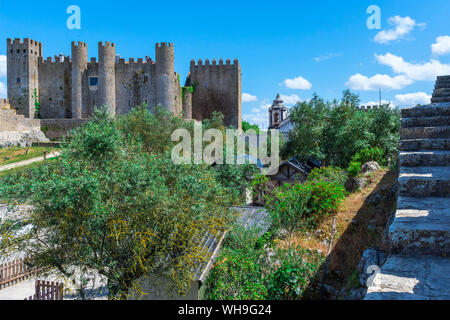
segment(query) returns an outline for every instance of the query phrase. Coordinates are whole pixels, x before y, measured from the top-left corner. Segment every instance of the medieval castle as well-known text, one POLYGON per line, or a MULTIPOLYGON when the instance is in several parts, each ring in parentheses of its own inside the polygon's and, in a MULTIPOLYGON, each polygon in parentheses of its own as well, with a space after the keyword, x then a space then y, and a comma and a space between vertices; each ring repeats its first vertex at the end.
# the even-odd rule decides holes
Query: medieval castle
POLYGON ((182 115, 188 119, 202 120, 209 117, 213 111, 221 111, 224 115, 225 124, 241 129, 241 69, 238 60, 219 60, 191 61, 189 74, 183 87, 179 75, 174 69, 174 47, 172 43, 157 43, 155 49, 155 62, 150 57, 135 59, 131 58, 127 61, 116 54, 116 47, 114 43, 107 42, 98 44, 98 61, 94 58, 88 59, 88 45, 82 42, 71 42, 71 57, 62 55, 43 59, 43 43, 26 38, 22 39, 7 39, 7 88, 9 104, 18 114, 28 118, 37 118, 36 103, 40 105, 39 116, 43 119, 88 119, 96 106, 107 106, 112 114, 125 114, 137 105, 146 104, 151 108, 159 104, 176 115, 182 115))

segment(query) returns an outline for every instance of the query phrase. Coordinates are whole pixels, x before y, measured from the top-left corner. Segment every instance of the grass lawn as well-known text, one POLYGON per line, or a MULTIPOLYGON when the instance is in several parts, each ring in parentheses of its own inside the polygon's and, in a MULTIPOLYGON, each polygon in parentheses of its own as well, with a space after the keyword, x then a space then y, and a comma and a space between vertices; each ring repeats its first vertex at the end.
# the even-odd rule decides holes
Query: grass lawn
POLYGON ((31 159, 37 157, 43 156, 45 150, 49 154, 60 149, 56 148, 46 147, 31 147, 27 148, 15 147, 10 147, 8 148, 0 148, 0 166, 18 162, 25 160, 31 159), (28 148, 28 154, 26 153, 28 148))
POLYGON ((29 169, 35 168, 45 164, 47 164, 57 160, 57 158, 51 158, 53 159, 48 159, 44 161, 36 162, 28 165, 22 166, 8 170, 2 171, 0 173, 0 178, 10 175, 11 175, 25 171, 29 169))

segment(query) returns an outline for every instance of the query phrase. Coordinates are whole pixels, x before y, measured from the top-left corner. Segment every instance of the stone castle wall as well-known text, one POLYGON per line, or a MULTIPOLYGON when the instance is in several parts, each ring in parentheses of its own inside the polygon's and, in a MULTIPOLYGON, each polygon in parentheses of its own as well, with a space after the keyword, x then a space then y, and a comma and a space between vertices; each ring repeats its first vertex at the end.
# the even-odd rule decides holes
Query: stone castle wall
POLYGON ((29 39, 7 39, 8 83, 8 96, 14 109, 26 118, 35 118, 35 102, 40 102, 41 119, 87 119, 92 115, 95 107, 107 105, 114 114, 126 114, 136 105, 147 104, 151 108, 160 104, 168 110, 178 115, 183 112, 189 118, 200 120, 210 117, 213 111, 223 112, 226 125, 241 126, 241 69, 237 59, 231 64, 229 58, 224 65, 222 58, 217 65, 216 60, 210 66, 208 60, 197 65, 191 62, 190 75, 191 83, 196 85, 194 92, 183 97, 179 76, 174 69, 174 47, 172 43, 157 43, 155 49, 156 62, 148 57, 136 60, 131 57, 128 62, 117 56, 115 43, 100 42, 98 46, 98 62, 95 57, 88 60, 88 45, 83 42, 72 42, 72 57, 59 56, 44 59, 42 55, 43 44, 29 39))

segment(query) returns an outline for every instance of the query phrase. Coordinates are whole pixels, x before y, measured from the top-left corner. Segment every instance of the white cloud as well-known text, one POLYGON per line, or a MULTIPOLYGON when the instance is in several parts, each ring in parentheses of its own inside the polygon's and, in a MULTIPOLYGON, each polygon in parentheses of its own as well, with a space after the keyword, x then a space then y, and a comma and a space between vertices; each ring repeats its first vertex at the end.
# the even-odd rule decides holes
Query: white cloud
POLYGON ((258 112, 260 113, 244 114, 243 115, 243 120, 244 120, 252 124, 256 124, 262 129, 267 129, 269 122, 269 117, 267 112, 258 112))
POLYGON ((0 98, 6 98, 7 96, 7 90, 6 85, 2 82, 0 82, 0 98))
POLYGON ((242 102, 254 102, 258 101, 257 97, 253 95, 247 93, 243 93, 242 96, 242 102))
POLYGON ((386 44, 392 41, 404 38, 406 36, 413 30, 415 26, 419 26, 424 27, 425 25, 424 23, 418 24, 412 19, 409 16, 405 17, 395 16, 388 19, 389 24, 393 26, 394 28, 386 30, 381 31, 375 36, 374 41, 379 43, 386 44))
POLYGON ((405 60, 401 57, 388 53, 384 55, 375 55, 375 57, 380 64, 386 65, 391 67, 395 73, 404 75, 410 79, 417 81, 421 80, 430 81, 434 81, 438 75, 443 75, 450 74, 450 64, 442 64, 440 61, 432 59, 429 62, 414 64, 403 61, 405 60))
POLYGON ((407 85, 411 84, 414 81, 402 75, 399 75, 394 77, 384 74, 378 74, 371 77, 368 77, 358 73, 359 74, 352 75, 346 83, 349 88, 353 90, 374 91, 379 89, 386 90, 397 90, 401 89, 407 85))
POLYGON ((312 88, 312 84, 307 80, 304 78, 300 76, 299 77, 292 79, 288 79, 284 80, 284 83, 287 88, 292 89, 304 90, 308 90, 312 88))
MULTIPOLYGON (((368 102, 362 103, 359 105, 364 106, 378 106, 380 103, 380 101, 370 101, 368 102)), ((393 101, 385 100, 381 100, 381 104, 388 104, 392 107, 394 107, 396 106, 394 102, 393 101)))
POLYGON ((429 62, 415 63, 406 62, 402 57, 389 53, 382 55, 374 54, 378 63, 391 67, 396 76, 391 76, 384 74, 377 74, 371 77, 369 77, 359 74, 352 75, 349 79, 346 84, 349 88, 355 90, 372 91, 380 89, 385 90, 399 90, 417 81, 435 81, 437 76, 450 74, 450 64, 445 64, 432 58, 429 62))
POLYGON ((313 59, 317 62, 319 62, 331 59, 337 57, 344 55, 341 53, 328 53, 330 54, 321 55, 313 59))
POLYGON ((0 55, 0 78, 5 77, 6 77, 7 73, 7 59, 6 55, 0 55))
POLYGON ((431 96, 427 94, 424 92, 417 92, 415 93, 399 94, 395 96, 396 101, 398 105, 405 106, 409 106, 409 107, 418 105, 418 104, 422 105, 429 104, 430 102, 431 96))
POLYGON ((441 36, 437 37, 436 42, 437 43, 432 44, 432 53, 438 55, 450 54, 450 36, 445 35, 447 36, 445 36, 441 36))
POLYGON ((284 102, 285 104, 289 105, 293 105, 300 101, 303 101, 298 95, 294 94, 290 95, 280 95, 280 97, 284 102))

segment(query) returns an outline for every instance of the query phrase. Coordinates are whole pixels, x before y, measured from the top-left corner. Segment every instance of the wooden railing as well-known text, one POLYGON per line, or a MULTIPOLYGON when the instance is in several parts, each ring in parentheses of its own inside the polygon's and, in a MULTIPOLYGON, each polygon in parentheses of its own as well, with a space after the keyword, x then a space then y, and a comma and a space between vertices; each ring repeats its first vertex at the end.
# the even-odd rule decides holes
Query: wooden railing
POLYGON ((25 280, 31 276, 35 275, 39 272, 43 271, 44 269, 31 268, 25 263, 30 260, 27 258, 23 258, 21 259, 17 259, 0 265, 0 289, 13 285, 17 283, 25 280))
POLYGON ((24 299, 25 300, 63 300, 63 293, 64 285, 61 283, 47 281, 35 280, 35 293, 34 295, 24 299))

